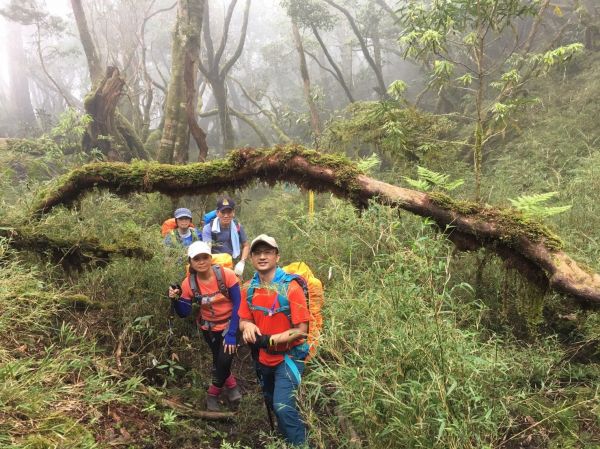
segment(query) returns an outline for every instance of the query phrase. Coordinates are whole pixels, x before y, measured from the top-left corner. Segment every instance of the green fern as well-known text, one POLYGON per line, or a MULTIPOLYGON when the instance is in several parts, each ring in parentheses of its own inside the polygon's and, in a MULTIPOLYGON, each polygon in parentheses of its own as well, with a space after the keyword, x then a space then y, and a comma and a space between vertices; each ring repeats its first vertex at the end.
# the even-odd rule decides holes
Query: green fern
POLYGON ((357 167, 363 172, 367 174, 371 174, 375 168, 379 167, 381 163, 381 160, 377 154, 374 153, 367 157, 362 158, 357 161, 357 167))
POLYGON ((426 191, 430 190, 431 186, 430 184, 425 181, 420 179, 418 180, 414 180, 410 178, 406 177, 404 177, 404 178, 409 185, 417 190, 426 191))
POLYGON ((418 179, 416 180, 406 177, 404 177, 407 183, 418 190, 427 191, 437 188, 447 191, 452 191, 464 183, 464 179, 458 179, 450 182, 450 176, 446 174, 442 174, 419 166, 417 168, 418 179))
POLYGON ((509 199, 514 208, 522 212, 526 218, 542 219, 551 216, 567 211, 572 207, 571 205, 550 207, 543 205, 548 201, 556 196, 558 192, 550 192, 546 193, 529 195, 522 195, 515 200, 509 199))

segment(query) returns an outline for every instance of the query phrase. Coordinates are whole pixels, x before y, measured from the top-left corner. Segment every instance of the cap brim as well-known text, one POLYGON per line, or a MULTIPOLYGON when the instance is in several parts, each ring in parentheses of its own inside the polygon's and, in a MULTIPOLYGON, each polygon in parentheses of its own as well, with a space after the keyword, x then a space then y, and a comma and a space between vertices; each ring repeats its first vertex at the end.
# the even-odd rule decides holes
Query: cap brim
POLYGON ((278 246, 275 246, 271 243, 267 241, 263 240, 260 240, 253 242, 250 249, 252 251, 254 248, 255 247, 260 244, 263 243, 267 245, 272 248, 278 249, 278 246))
POLYGON ((192 256, 188 256, 192 258, 193 258, 199 255, 206 254, 206 255, 210 255, 212 256, 211 252, 201 251, 194 253, 194 255, 192 256))

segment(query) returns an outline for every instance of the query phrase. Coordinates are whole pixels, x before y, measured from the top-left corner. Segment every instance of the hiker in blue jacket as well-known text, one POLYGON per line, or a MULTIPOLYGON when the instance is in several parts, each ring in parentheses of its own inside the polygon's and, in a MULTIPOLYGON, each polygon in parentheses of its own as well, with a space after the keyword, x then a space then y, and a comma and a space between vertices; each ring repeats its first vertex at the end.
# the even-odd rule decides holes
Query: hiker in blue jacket
POLYGON ((202 240, 211 245, 213 254, 218 253, 227 253, 231 255, 234 260, 240 258, 234 267, 234 271, 237 276, 241 276, 244 270, 245 264, 250 252, 250 248, 245 231, 242 225, 234 220, 235 214, 235 203, 230 197, 222 197, 217 200, 216 217, 210 222, 206 223, 202 231, 202 240))
POLYGON ((164 241, 165 245, 169 247, 175 247, 180 246, 187 248, 192 242, 200 240, 202 239, 195 228, 191 227, 192 219, 192 212, 186 208, 177 208, 174 213, 174 217, 177 227, 166 235, 164 241))

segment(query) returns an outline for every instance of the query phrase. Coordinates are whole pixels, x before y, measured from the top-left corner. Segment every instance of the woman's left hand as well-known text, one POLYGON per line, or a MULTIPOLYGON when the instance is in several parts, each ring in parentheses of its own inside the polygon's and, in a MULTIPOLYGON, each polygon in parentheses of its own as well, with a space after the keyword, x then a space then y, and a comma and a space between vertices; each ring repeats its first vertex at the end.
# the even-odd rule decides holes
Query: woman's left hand
POLYGON ((237 344, 231 345, 227 344, 223 343, 224 347, 224 352, 227 354, 233 354, 237 352, 237 344))

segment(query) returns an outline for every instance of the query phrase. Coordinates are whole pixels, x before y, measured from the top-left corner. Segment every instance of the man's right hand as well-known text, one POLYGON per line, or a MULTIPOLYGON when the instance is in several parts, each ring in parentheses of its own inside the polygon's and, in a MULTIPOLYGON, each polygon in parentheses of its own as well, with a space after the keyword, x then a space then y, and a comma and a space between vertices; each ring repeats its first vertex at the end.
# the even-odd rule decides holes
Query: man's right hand
POLYGON ((248 344, 256 344, 256 335, 261 336, 262 334, 258 327, 253 323, 248 321, 244 323, 243 333, 243 337, 244 341, 248 344))

